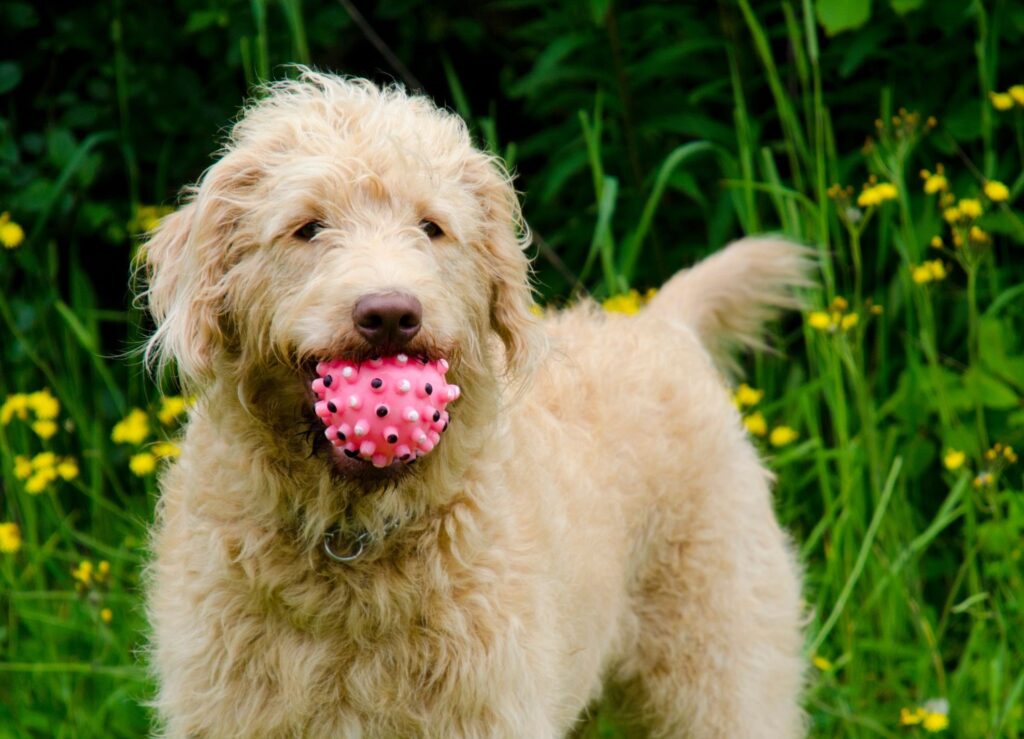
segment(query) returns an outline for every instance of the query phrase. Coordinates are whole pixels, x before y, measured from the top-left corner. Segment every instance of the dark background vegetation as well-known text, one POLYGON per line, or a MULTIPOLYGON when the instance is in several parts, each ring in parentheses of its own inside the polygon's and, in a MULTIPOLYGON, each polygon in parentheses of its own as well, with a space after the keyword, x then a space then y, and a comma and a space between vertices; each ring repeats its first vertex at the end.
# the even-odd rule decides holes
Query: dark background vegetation
MULTIPOLYGON (((731 3, 645 2, 641 3, 512 1, 475 3, 402 0, 361 7, 366 21, 414 76, 406 80, 368 40, 340 2, 293 3, 302 17, 307 51, 297 47, 289 4, 218 0, 161 3, 0 4, 0 33, 8 60, 0 70, 3 117, 0 130, 0 192, 8 193, 5 207, 31 222, 52 199, 54 182, 84 142, 103 133, 112 136, 95 144, 48 214, 48 231, 64 248, 78 252, 107 307, 121 307, 127 282, 126 227, 137 204, 173 204, 180 187, 199 178, 257 76, 258 8, 264 8, 267 63, 272 78, 290 73, 281 64, 300 59, 325 70, 416 86, 442 104, 493 126, 503 154, 511 147, 530 225, 575 274, 590 242, 595 203, 578 111, 593 111, 598 95, 604 108, 604 169, 619 178, 621 198, 616 217, 635 222, 657 166, 673 147, 698 138, 737 152, 730 64, 742 82, 753 138, 769 145, 782 137, 770 89, 739 7, 731 3)), ((839 153, 837 181, 861 168, 858 149, 878 115, 883 92, 900 105, 938 117, 971 157, 980 158, 981 104, 974 44, 976 21, 968 3, 940 0, 899 16, 889 3, 876 3, 869 24, 821 43, 823 84, 839 153)), ((721 179, 737 162, 708 160, 672 177, 652 235, 652 258, 644 263, 637 284, 656 286, 681 266, 737 235, 739 226, 721 179)), ((787 44, 786 12, 801 24, 799 3, 758 2, 756 10, 775 45, 788 92, 797 95, 798 72, 787 44)), ((1024 4, 997 2, 998 69, 1017 70, 1024 64, 1024 4)), ((544 293, 563 296, 574 286, 543 257, 538 263, 544 293)), ((937 141, 936 146, 947 158, 954 152, 937 141)))

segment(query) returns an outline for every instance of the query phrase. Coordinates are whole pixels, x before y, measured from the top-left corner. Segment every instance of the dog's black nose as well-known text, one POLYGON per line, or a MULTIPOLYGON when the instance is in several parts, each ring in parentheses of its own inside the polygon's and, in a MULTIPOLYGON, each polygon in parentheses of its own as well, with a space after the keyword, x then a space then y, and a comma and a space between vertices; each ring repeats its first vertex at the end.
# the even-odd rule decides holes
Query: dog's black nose
POLYGON ((371 345, 397 349, 406 345, 421 329, 422 305, 416 297, 403 293, 379 293, 364 296, 357 301, 353 310, 353 321, 356 329, 371 345))

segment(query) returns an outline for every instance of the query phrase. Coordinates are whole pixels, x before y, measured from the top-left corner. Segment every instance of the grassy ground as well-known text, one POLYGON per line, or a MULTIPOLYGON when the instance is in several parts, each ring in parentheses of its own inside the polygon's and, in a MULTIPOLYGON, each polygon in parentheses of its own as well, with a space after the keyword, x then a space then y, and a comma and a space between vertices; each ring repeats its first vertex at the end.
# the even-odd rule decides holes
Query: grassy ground
MULTIPOLYGON (((807 573, 807 655, 813 661, 806 701, 815 737, 899 737, 941 732, 962 738, 1024 736, 1024 480, 1014 447, 1024 447, 1024 291, 1021 250, 1024 239, 1024 88, 998 70, 1000 11, 973 4, 964 42, 971 50, 971 89, 951 123, 927 110, 904 110, 888 86, 874 89, 876 112, 863 114, 863 139, 835 137, 842 90, 822 51, 829 43, 816 27, 824 4, 781 5, 784 15, 768 28, 763 9, 742 0, 731 6, 766 96, 753 98, 751 76, 733 46, 726 46, 715 89, 730 101, 735 129, 729 145, 711 135, 685 138, 633 176, 621 106, 607 94, 588 92, 572 125, 571 152, 589 207, 564 217, 578 228, 541 245, 537 265, 553 276, 542 301, 559 304, 585 286, 612 310, 640 310, 655 261, 672 258, 657 236, 668 204, 688 196, 711 233, 778 231, 818 248, 822 286, 807 295, 811 308, 777 327, 778 354, 755 357, 735 395, 753 439, 778 475, 777 510, 794 537, 807 573), (698 199, 695 187, 710 170, 715 198, 698 199)), ((0 229, 0 399, 0 736, 139 736, 149 724, 139 580, 159 469, 175 452, 173 441, 189 400, 160 394, 136 363, 114 355, 141 338, 142 317, 130 305, 113 311, 100 299, 83 243, 58 244, 54 223, 72 211, 88 221, 88 203, 66 202, 113 134, 101 131, 63 146, 56 185, 21 215, 15 202, 0 229)), ((530 153, 500 138, 492 117, 475 116, 450 65, 448 94, 488 146, 510 158, 530 153)), ((527 192, 542 224, 558 220, 557 198, 545 200, 560 172, 542 169, 527 192)), ((122 236, 145 231, 163 211, 141 206, 136 187, 122 236)), ((266 47, 256 35, 249 69, 254 78, 267 70, 266 47)), ((610 711, 594 720, 593 734, 621 736, 610 711)), ((301 19, 289 15, 296 57, 305 45, 301 19)))

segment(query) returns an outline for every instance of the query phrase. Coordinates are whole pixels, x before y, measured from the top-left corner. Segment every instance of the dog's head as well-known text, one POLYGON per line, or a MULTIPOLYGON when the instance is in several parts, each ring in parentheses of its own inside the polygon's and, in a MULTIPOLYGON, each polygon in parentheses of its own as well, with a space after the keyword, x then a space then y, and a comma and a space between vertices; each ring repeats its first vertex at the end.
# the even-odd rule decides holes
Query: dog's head
POLYGON ((175 362, 184 381, 201 389, 217 380, 258 383, 261 378, 292 378, 304 394, 319 359, 359 359, 400 352, 450 360, 452 380, 464 386, 464 399, 474 393, 474 378, 526 372, 536 354, 536 324, 532 315, 524 232, 518 200, 501 161, 474 148, 462 119, 400 89, 305 71, 299 80, 278 83, 242 114, 221 156, 191 191, 186 204, 163 221, 144 249, 148 305, 157 325, 147 350, 159 363, 175 362))

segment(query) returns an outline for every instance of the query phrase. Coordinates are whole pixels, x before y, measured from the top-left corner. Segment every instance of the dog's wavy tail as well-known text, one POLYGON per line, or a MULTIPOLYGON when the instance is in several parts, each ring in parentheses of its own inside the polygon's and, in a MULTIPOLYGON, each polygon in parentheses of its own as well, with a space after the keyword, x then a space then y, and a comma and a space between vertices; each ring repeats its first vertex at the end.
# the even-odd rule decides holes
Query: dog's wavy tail
POLYGON ((766 236, 741 239, 670 279, 649 302, 646 311, 671 321, 684 323, 694 330, 721 368, 729 372, 738 371, 734 353, 743 350, 769 350, 763 339, 764 324, 785 310, 800 309, 804 305, 796 291, 814 285, 811 275, 815 268, 812 250, 780 237, 766 236))

